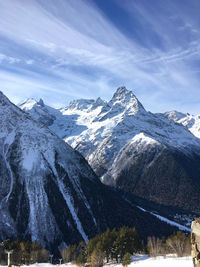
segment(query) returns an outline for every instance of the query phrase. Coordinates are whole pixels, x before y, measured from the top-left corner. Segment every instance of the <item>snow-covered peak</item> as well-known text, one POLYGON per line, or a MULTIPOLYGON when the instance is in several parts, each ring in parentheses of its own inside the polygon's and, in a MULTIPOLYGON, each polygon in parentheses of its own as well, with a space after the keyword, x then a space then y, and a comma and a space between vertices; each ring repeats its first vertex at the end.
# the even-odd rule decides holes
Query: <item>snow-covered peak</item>
POLYGON ((122 86, 118 88, 114 94, 110 102, 111 103, 120 102, 123 106, 124 104, 126 105, 130 103, 136 108, 140 108, 139 107, 144 109, 142 105, 133 93, 132 91, 128 90, 127 90, 125 86, 122 86))
POLYGON ((29 99, 26 99, 18 104, 19 107, 25 111, 31 110, 37 103, 37 102, 36 100, 32 98, 27 98, 29 99))
POLYGON ((81 179, 99 183, 94 173, 85 160, 76 152, 48 129, 33 119, 13 104, 0 92, 0 166, 0 216, 2 219, 0 225, 0 238, 4 240, 4 236, 15 238, 27 239, 27 236, 45 245, 51 245, 56 240, 56 244, 64 242, 71 243, 70 239, 79 241, 88 239, 89 233, 93 228, 96 233, 97 225, 93 212, 81 185, 81 179), (60 214, 56 212, 58 206, 62 207, 62 213, 63 221, 60 220, 60 214), (87 214, 87 228, 84 219, 87 214), (69 236, 70 230, 74 236, 69 236), (53 197, 56 201, 52 201, 53 197))
POLYGON ((36 99, 30 98, 28 98, 24 100, 17 105, 23 110, 26 111, 28 111, 32 109, 36 106, 45 107, 44 101, 41 99, 38 101, 34 100, 36 99))
POLYGON ((164 113, 164 116, 171 120, 175 121, 177 123, 181 124, 189 129, 192 134, 197 137, 200 138, 200 115, 192 115, 188 113, 186 114, 179 112, 175 111, 172 111, 164 113))
POLYGON ((185 114, 174 110, 172 111, 166 112, 165 111, 164 116, 171 120, 175 121, 176 122, 181 119, 185 117, 187 115, 185 114))
POLYGON ((18 107, 25 111, 29 113, 32 117, 33 118, 41 123, 46 124, 44 125, 49 126, 53 124, 53 122, 56 118, 55 116, 59 115, 60 112, 59 111, 44 104, 44 101, 41 99, 38 101, 32 98, 29 98, 18 104, 18 107))
MULTIPOLYGON (((113 184, 121 188, 145 198, 167 205, 174 205, 174 203, 182 203, 179 207, 184 208, 192 209, 198 198, 200 189, 196 185, 189 190, 188 198, 185 198, 185 193, 187 189, 193 182, 198 180, 200 157, 200 140, 193 135, 187 128, 180 124, 171 120, 163 114, 155 114, 146 111, 133 93, 124 87, 120 87, 108 103, 104 102, 102 106, 98 106, 100 99, 96 99, 97 108, 93 110, 95 100, 84 100, 74 101, 72 105, 73 109, 66 108, 58 111, 58 117, 55 113, 55 119, 49 127, 52 131, 62 138, 83 155, 95 171, 106 184, 113 184), (191 201, 190 192, 196 192, 191 201), (191 184, 185 182, 191 180, 191 184), (167 191, 166 195, 162 193, 167 191)), ((41 113, 32 113, 37 120, 36 114, 39 114, 41 119, 41 113)), ((175 112, 171 113, 177 116, 182 115, 175 112)), ((192 117, 189 122, 193 122, 192 117)))
POLYGON ((119 86, 121 87, 117 88, 116 92, 114 94, 112 99, 122 100, 122 101, 126 99, 127 101, 127 97, 129 97, 133 95, 135 97, 132 92, 133 91, 127 90, 125 86, 119 86))
POLYGON ((94 103, 94 100, 90 99, 77 99, 79 100, 74 100, 70 102, 68 107, 67 108, 71 110, 77 109, 80 110, 88 109, 88 107, 94 103))
POLYGON ((102 109, 101 112, 96 120, 100 120, 100 121, 108 119, 120 117, 122 119, 123 119, 128 116, 135 116, 138 114, 145 114, 146 112, 143 106, 142 105, 133 93, 132 91, 126 89, 126 87, 122 86, 117 89, 112 98, 102 109))
POLYGON ((84 110, 97 108, 99 106, 104 106, 106 102, 99 97, 99 98, 95 99, 97 100, 91 99, 80 99, 74 100, 70 102, 68 107, 67 108, 67 109, 72 110, 84 110))
POLYGON ((187 114, 187 115, 179 120, 178 119, 178 123, 182 124, 183 125, 189 129, 196 137, 200 138, 200 115, 193 115, 187 114))
POLYGON ((128 111, 129 115, 134 115, 140 111, 145 111, 144 107, 142 105, 133 93, 132 91, 126 89, 126 87, 122 86, 117 89, 117 90, 114 94, 110 102, 108 103, 114 107, 112 108, 122 106, 120 107, 125 108, 125 111, 128 111))

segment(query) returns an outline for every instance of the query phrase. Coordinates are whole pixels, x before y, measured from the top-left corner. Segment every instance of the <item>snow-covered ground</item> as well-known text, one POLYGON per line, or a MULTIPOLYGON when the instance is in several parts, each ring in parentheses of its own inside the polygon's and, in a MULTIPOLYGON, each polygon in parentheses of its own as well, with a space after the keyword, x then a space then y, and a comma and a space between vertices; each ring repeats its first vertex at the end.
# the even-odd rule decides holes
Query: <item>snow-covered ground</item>
MULTIPOLYGON (((144 255, 140 255, 133 257, 132 262, 129 266, 132 267, 136 266, 139 267, 193 267, 192 258, 190 257, 183 257, 179 258, 171 256, 166 257, 162 257, 150 258, 148 256, 144 255)), ((109 264, 109 267, 122 267, 122 264, 109 264)))
MULTIPOLYGON (((192 257, 183 257, 179 258, 174 256, 175 255, 169 256, 164 257, 162 256, 154 258, 151 258, 146 255, 140 255, 133 257, 132 262, 130 265, 131 267, 135 266, 142 267, 147 267, 145 266, 152 267, 193 267, 192 257)), ((118 265, 119 266, 114 266, 116 267, 120 266, 118 265)))
MULTIPOLYGON (((161 256, 153 258, 152 258, 147 255, 136 255, 132 257, 132 261, 130 265, 128 266, 133 267, 135 266, 140 267, 193 267, 192 259, 193 258, 189 256, 187 257, 183 257, 179 258, 172 255, 164 256, 166 257, 161 256)), ((29 267, 51 267, 55 266, 64 267, 77 267, 77 266, 71 263, 66 264, 62 264, 52 265, 48 263, 39 263, 41 264, 37 264, 29 265, 29 267)), ((122 267, 122 264, 109 264, 111 263, 104 265, 104 267, 122 267)), ((25 265, 22 267, 26 267, 25 265)))

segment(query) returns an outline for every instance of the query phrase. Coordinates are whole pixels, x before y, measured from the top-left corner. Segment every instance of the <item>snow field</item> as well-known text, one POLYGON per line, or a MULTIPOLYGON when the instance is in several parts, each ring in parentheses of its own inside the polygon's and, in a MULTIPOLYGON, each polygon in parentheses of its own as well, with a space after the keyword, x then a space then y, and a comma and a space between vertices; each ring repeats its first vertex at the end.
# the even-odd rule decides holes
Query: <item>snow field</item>
MULTIPOLYGON (((173 255, 169 255, 165 257, 163 256, 152 258, 147 255, 136 255, 132 257, 132 261, 129 267, 135 267, 133 266, 140 267, 193 267, 192 256, 182 257, 179 258, 173 255)), ((61 267, 77 267, 76 265, 71 263, 63 264, 52 265, 48 263, 41 263, 39 264, 33 264, 28 266, 31 267, 54 267, 52 266, 61 267)), ((122 267, 122 264, 116 264, 108 263, 110 264, 105 264, 104 267, 122 267)), ((23 266, 26 267, 26 265, 23 266)))

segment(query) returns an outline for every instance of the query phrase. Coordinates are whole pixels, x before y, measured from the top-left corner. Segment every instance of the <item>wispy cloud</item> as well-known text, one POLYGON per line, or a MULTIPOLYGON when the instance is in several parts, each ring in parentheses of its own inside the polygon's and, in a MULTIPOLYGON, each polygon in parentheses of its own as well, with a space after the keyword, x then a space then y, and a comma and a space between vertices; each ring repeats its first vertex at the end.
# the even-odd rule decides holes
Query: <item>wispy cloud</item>
POLYGON ((0 73, 1 83, 10 97, 17 100, 26 97, 45 97, 50 105, 60 102, 62 106, 71 99, 81 97, 98 97, 109 98, 117 86, 124 84, 135 92, 147 108, 154 111, 162 111, 174 108, 184 111, 195 112, 200 112, 198 105, 194 105, 192 96, 200 101, 199 88, 200 80, 198 71, 200 55, 200 42, 199 23, 196 11, 198 4, 196 0, 191 0, 189 12, 185 0, 181 3, 177 0, 165 2, 158 0, 154 6, 150 1, 141 0, 137 1, 124 1, 112 0, 127 16, 126 24, 127 29, 126 33, 113 21, 114 11, 108 16, 101 7, 96 5, 95 1, 67 0, 49 1, 35 0, 0 0, 0 73), (183 101, 186 98, 191 99, 191 103, 183 101))
POLYGON ((0 63, 2 63, 7 62, 11 64, 15 63, 19 63, 20 61, 20 59, 8 56, 4 54, 0 54, 0 63))

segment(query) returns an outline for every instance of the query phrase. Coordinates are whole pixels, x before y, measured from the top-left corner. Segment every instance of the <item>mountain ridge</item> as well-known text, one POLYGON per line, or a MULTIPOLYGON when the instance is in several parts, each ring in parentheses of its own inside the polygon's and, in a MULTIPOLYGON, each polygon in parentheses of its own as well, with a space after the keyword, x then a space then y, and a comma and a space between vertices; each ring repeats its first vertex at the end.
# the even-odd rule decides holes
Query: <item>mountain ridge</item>
POLYGON ((65 109, 60 111, 63 114, 49 128, 57 134, 83 155, 104 183, 123 189, 137 195, 159 203, 165 205, 176 205, 181 208, 185 206, 188 210, 200 212, 197 208, 193 208, 195 199, 198 199, 200 152, 200 139, 196 137, 182 124, 168 118, 166 114, 155 114, 146 111, 142 105, 133 93, 123 86, 118 88, 110 101, 102 103, 96 109, 74 110, 65 109), (188 188, 188 198, 183 195, 188 188), (161 176, 163 185, 158 182, 161 176), (61 132, 58 123, 63 126, 61 132), (163 194, 163 190, 169 193, 163 194), (191 170, 190 165, 193 166, 191 170))
POLYGON ((119 192, 102 184, 84 158, 76 151, 38 121, 32 119, 30 115, 20 109, 13 104, 0 92, 0 181, 0 214, 1 218, 0 223, 0 239, 3 240, 7 238, 24 240, 31 239, 32 241, 36 240, 49 249, 55 249, 87 239, 109 228, 111 229, 125 225, 130 226, 134 225, 142 238, 146 238, 149 234, 158 236, 172 233, 176 228, 158 220, 152 215, 142 211, 134 205, 130 205, 129 202, 124 200, 119 192))

